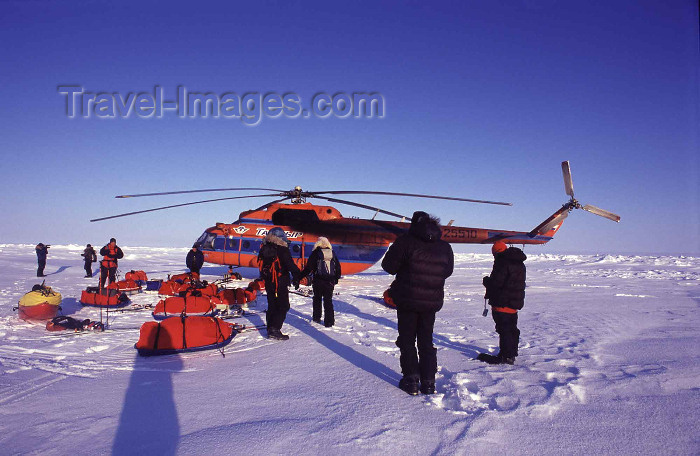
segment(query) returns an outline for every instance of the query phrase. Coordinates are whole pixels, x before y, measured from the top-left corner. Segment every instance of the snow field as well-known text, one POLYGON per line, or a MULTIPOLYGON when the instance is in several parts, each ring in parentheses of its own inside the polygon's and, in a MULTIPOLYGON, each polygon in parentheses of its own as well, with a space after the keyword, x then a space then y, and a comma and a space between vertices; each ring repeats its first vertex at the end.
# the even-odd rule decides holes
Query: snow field
MULTIPOLYGON (((376 266, 362 274, 343 278, 335 291, 336 325, 331 329, 311 322, 311 299, 291 294, 291 309, 283 330, 291 336, 288 342, 268 341, 263 330, 239 333, 222 355, 216 350, 157 358, 139 358, 133 348, 141 324, 151 319, 149 312, 110 312, 111 331, 73 335, 46 332, 43 326, 19 321, 10 308, 36 283, 34 245, 0 245, 0 446, 10 454, 51 454, 109 452, 116 454, 200 454, 235 450, 256 454, 396 454, 696 454, 698 450, 698 413, 700 409, 697 314, 700 297, 700 260, 690 257, 529 254, 526 304, 518 319, 521 332, 520 354, 514 366, 492 366, 472 360, 479 351, 496 352, 498 341, 490 314, 484 319, 482 276, 491 272, 491 255, 457 254, 455 273, 447 282, 444 309, 437 314, 434 339, 439 363, 436 395, 410 397, 396 388, 400 375, 395 312, 379 303, 392 279, 376 266), (72 434, 70 445, 52 437, 63 430, 72 434)), ((99 310, 79 306, 80 291, 98 280, 82 278, 81 246, 53 246, 49 252, 47 283, 62 293, 64 314, 99 320, 99 310)), ((121 270, 144 269, 152 279, 183 271, 186 249, 158 249, 123 247, 126 257, 120 263, 121 270)), ((256 325, 264 323, 265 296, 237 323, 256 325)), ((160 299, 153 293, 130 296, 135 304, 155 304, 160 299)), ((211 280, 224 273, 225 268, 207 265, 202 272, 211 280)))

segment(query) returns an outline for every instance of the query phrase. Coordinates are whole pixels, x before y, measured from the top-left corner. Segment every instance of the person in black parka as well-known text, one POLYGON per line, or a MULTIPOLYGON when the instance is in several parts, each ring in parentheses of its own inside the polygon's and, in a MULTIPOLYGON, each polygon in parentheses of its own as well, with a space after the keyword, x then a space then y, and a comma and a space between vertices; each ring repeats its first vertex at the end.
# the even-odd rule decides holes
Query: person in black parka
POLYGON ((91 244, 87 244, 86 247, 81 255, 84 257, 84 268, 86 273, 85 278, 91 278, 93 273, 92 270, 92 263, 97 262, 96 252, 91 244))
POLYGON ((266 322, 268 338, 279 340, 286 340, 290 337, 282 333, 281 329, 290 308, 289 298, 290 274, 296 282, 301 272, 292 259, 285 232, 280 227, 275 227, 268 232, 262 243, 258 257, 258 261, 262 279, 264 279, 268 308, 266 314, 266 322))
POLYGON ((44 269, 46 265, 46 262, 48 251, 49 246, 39 242, 35 248, 37 256, 38 265, 37 270, 37 277, 45 277, 44 273, 44 269))
POLYGON ((325 237, 319 237, 309 258, 305 267, 301 273, 299 281, 310 274, 312 275, 313 301, 313 309, 312 318, 314 322, 320 323, 323 309, 325 327, 331 327, 335 324, 334 313, 334 309, 332 299, 334 288, 338 281, 341 275, 341 266, 329 240, 325 237), (319 267, 322 266, 320 262, 325 262, 325 267, 319 267))
POLYGON ((189 268, 190 272, 195 272, 199 274, 204 262, 204 256, 201 250, 199 250, 198 245, 194 244, 191 249, 188 253, 186 257, 186 266, 189 268))
POLYGON ((494 357, 487 354, 479 354, 478 359, 494 364, 514 364, 515 358, 518 354, 518 347, 520 331, 517 327, 518 316, 517 311, 523 308, 525 293, 526 269, 524 262, 527 258, 521 249, 514 247, 508 247, 503 241, 497 241, 493 246, 494 264, 491 274, 483 278, 483 283, 486 288, 485 298, 489 300, 491 307, 496 330, 499 335, 499 353, 494 357))
POLYGON ((451 245, 441 239, 441 228, 438 220, 424 212, 417 211, 413 215, 409 232, 398 237, 388 250, 382 262, 382 267, 387 273, 397 275, 389 290, 389 294, 396 304, 398 321, 398 337, 396 343, 400 350, 400 363, 403 375, 398 387, 412 395, 417 394, 419 390, 425 394, 435 393, 435 375, 437 371, 437 363, 436 350, 433 346, 432 339, 435 315, 443 306, 445 280, 453 273, 454 257, 451 245))

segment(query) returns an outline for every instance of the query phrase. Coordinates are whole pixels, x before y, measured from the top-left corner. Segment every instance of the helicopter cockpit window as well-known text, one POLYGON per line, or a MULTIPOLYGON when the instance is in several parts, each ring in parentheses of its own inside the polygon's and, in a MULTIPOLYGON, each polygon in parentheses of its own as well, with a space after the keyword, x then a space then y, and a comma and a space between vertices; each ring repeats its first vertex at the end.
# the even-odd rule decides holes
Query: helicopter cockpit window
POLYGON ((214 240, 216 239, 216 235, 208 232, 204 232, 198 239, 196 242, 201 248, 206 249, 214 249, 214 240))

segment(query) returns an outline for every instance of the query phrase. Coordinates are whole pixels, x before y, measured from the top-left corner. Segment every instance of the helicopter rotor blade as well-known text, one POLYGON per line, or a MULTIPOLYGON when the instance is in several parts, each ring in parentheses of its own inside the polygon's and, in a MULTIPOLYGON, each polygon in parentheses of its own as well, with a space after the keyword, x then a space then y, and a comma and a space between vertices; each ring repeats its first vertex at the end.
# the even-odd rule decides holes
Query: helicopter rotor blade
POLYGON ((374 195, 405 196, 412 197, 436 199, 467 202, 512 206, 512 203, 481 200, 462 198, 431 195, 404 193, 392 192, 370 191, 322 191, 318 192, 308 192, 310 198, 315 196, 313 195, 326 194, 334 194, 338 195, 343 194, 374 195))
POLYGON ((322 199, 333 202, 352 206, 366 209, 392 216, 399 218, 405 218, 410 220, 410 217, 403 216, 403 215, 381 209, 376 207, 339 199, 314 195, 313 196, 309 195, 309 197, 317 198, 322 199))
POLYGON ((158 196, 166 195, 185 194, 207 192, 237 191, 267 191, 285 193, 289 191, 283 190, 263 188, 220 188, 218 189, 208 189, 190 190, 180 191, 160 192, 139 194, 123 195, 119 195, 114 198, 131 198, 135 197, 158 196))
POLYGON ((564 186, 566 194, 572 198, 574 198, 574 192, 572 179, 569 161, 565 161, 561 163, 562 169, 564 182, 564 186))
MULTIPOLYGON (((172 205, 125 213, 93 219, 89 222, 94 222, 117 218, 129 216, 144 213, 157 211, 167 209, 211 202, 240 199, 249 198, 280 196, 277 194, 267 194, 265 195, 252 195, 221 198, 197 201, 172 205)), ((281 200, 287 199, 286 197, 281 200)))
POLYGON ((586 205, 582 206, 583 211, 584 210, 594 214, 611 220, 617 222, 619 222, 621 218, 619 215, 613 213, 591 205, 586 205))
POLYGON ((265 209, 270 206, 277 203, 278 203, 291 198, 288 196, 283 197, 285 198, 278 199, 265 204, 255 209, 252 210, 255 211, 259 211, 265 209))

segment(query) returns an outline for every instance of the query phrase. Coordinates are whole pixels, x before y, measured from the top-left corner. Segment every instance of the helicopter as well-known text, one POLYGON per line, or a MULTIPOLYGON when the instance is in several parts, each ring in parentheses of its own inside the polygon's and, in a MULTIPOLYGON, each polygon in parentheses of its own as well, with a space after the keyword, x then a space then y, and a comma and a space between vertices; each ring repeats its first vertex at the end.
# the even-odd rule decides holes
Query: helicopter
MULTIPOLYGON (((337 198, 329 195, 383 195, 434 199, 510 206, 512 203, 432 195, 375 191, 332 190, 328 191, 306 191, 298 186, 290 190, 262 188, 222 188, 121 195, 115 198, 127 198, 228 191, 267 191, 273 193, 218 198, 178 204, 131 212, 89 220, 94 222, 184 206, 220 201, 250 198, 273 197, 277 198, 255 209, 241 212, 238 219, 231 223, 218 222, 207 230, 194 242, 204 254, 204 260, 209 263, 239 267, 257 267, 257 256, 265 236, 272 227, 281 227, 287 235, 290 251, 297 266, 303 268, 319 237, 326 237, 333 245, 344 275, 356 274, 369 268, 379 261, 397 237, 409 231, 410 217, 369 205, 337 198), (318 199, 365 209, 376 212, 371 219, 345 218, 335 207, 308 203, 306 199, 318 199), (397 221, 376 220, 376 216, 380 213, 401 219, 397 221)), ((492 244, 497 241, 513 244, 545 244, 551 240, 571 211, 580 209, 619 223, 621 216, 591 205, 582 205, 575 199, 569 161, 563 161, 562 168, 565 191, 570 198, 562 207, 530 231, 519 231, 453 226, 451 221, 442 227, 442 239, 453 244, 492 244)))

